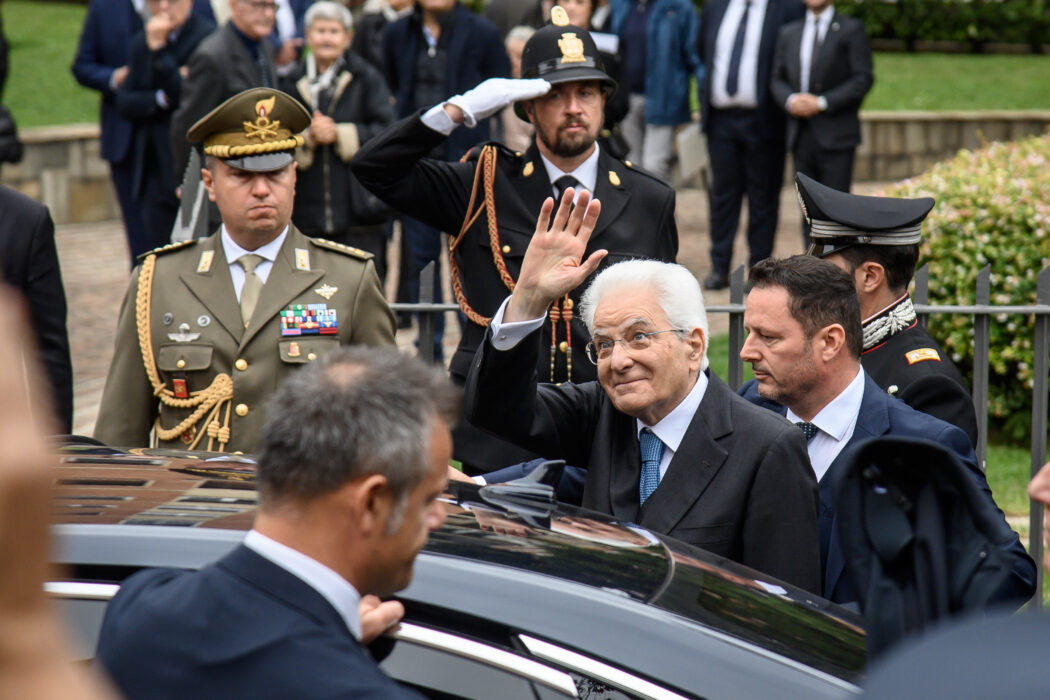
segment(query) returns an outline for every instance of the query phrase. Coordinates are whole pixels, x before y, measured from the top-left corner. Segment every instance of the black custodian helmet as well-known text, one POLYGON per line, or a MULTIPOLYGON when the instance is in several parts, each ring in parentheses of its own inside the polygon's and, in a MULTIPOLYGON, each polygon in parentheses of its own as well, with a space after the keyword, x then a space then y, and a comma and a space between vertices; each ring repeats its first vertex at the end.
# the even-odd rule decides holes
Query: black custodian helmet
MULTIPOLYGON (((606 73, 595 43, 588 30, 569 24, 568 15, 562 7, 555 5, 551 11, 551 23, 537 30, 530 38, 524 47, 521 62, 521 78, 542 78, 553 85, 566 82, 594 80, 599 81, 606 96, 610 96, 617 90, 617 83, 606 73)), ((515 112, 523 121, 527 119, 520 102, 515 104, 515 112)))

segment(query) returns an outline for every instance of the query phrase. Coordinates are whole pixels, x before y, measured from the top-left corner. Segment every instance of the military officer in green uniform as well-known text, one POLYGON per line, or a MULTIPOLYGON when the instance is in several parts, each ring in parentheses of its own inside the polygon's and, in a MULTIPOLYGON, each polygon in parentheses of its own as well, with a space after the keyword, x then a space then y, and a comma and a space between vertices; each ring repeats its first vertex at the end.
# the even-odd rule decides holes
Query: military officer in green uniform
POLYGON ((853 277, 860 301, 862 317, 863 345, 861 360, 863 368, 882 389, 916 409, 952 424, 966 432, 972 445, 976 446, 978 435, 976 414, 967 385, 952 361, 918 321, 908 290, 918 260, 922 222, 934 205, 933 198, 905 199, 854 195, 836 191, 799 172, 796 176, 796 185, 803 214, 812 227, 810 253, 834 263, 853 277))
POLYGON ((301 234, 290 223, 296 180, 294 149, 303 143, 299 133, 310 125, 310 115, 295 100, 276 90, 260 88, 238 93, 196 123, 186 135, 191 143, 202 142, 206 159, 201 180, 222 215, 223 226, 209 238, 165 246, 144 256, 132 276, 119 319, 115 347, 94 436, 112 446, 156 446, 221 451, 252 451, 262 423, 264 402, 296 367, 311 362, 342 344, 394 345, 395 324, 369 253, 301 234))

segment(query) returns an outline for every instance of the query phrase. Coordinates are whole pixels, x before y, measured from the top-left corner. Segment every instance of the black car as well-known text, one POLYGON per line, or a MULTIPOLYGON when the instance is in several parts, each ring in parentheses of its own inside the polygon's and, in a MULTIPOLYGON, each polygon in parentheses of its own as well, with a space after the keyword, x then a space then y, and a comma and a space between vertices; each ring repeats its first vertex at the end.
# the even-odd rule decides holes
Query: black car
MULTIPOLYGON (((667 537, 592 512, 547 501, 535 489, 500 486, 481 487, 453 482, 445 499, 448 518, 418 557, 412 586, 398 594, 408 610, 393 651, 381 665, 391 676, 435 698, 822 698, 854 695, 865 663, 865 642, 860 617, 827 601, 765 575, 667 537)), ((55 561, 67 565, 67 577, 47 584, 72 628, 80 658, 91 658, 105 606, 124 578, 143 567, 164 566, 196 569, 232 550, 250 527, 256 505, 254 463, 243 457, 142 450, 123 452, 95 446, 65 446, 54 498, 55 561)))

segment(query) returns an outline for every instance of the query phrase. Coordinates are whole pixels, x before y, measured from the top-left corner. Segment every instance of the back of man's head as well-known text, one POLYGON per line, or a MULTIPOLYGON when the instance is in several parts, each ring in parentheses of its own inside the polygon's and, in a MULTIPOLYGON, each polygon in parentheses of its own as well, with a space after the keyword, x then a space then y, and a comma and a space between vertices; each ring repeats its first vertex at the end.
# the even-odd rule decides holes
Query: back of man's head
POLYGON ((353 479, 370 474, 384 475, 396 501, 401 501, 424 478, 431 467, 428 459, 429 437, 437 420, 450 427, 457 421, 460 397, 443 372, 390 349, 356 347, 336 349, 288 379, 271 400, 257 451, 261 509, 265 510, 288 501, 302 502, 335 491, 353 479))
POLYGON ((894 246, 890 245, 862 245, 848 246, 835 252, 840 255, 847 261, 854 271, 867 261, 878 263, 885 271, 886 284, 889 290, 897 295, 903 294, 913 278, 919 255, 919 244, 894 246))
POLYGON ((628 260, 609 266, 595 277, 581 298, 580 312, 589 333, 593 335, 595 310, 605 297, 634 289, 649 289, 655 293, 661 309, 668 320, 672 328, 688 332, 695 328, 701 329, 704 337, 704 354, 700 369, 705 370, 708 366, 707 352, 709 339, 709 327, 703 295, 695 276, 686 268, 680 265, 652 260, 628 260))
POLYGON ((789 298, 788 308, 793 319, 800 324, 807 338, 811 338, 820 330, 834 324, 841 325, 845 334, 846 346, 852 358, 859 358, 862 348, 861 314, 857 293, 851 276, 831 263, 811 256, 797 255, 783 259, 768 258, 756 264, 750 271, 749 282, 753 288, 781 287, 787 291, 789 298))

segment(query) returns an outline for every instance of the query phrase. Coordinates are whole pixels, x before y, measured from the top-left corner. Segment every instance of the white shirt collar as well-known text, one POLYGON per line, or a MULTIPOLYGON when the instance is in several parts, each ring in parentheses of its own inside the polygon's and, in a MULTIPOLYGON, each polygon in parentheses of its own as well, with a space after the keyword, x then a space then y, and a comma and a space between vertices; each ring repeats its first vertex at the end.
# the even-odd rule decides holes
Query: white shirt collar
POLYGON ((806 10, 806 22, 812 25, 814 16, 818 18, 818 24, 821 37, 825 35, 828 27, 830 24, 835 12, 833 3, 824 9, 820 15, 816 15, 810 10, 806 10))
MULTIPOLYGON (((863 397, 866 376, 862 369, 858 368, 857 374, 847 387, 821 410, 810 422, 819 428, 819 432, 808 443, 807 450, 818 482, 829 469, 832 463, 851 438, 855 429, 863 397)), ((803 420, 788 407, 786 417, 794 424, 803 420)))
POLYGON ((705 372, 700 371, 694 385, 688 394, 669 414, 652 426, 646 426, 640 419, 636 419, 636 429, 639 434, 643 428, 648 427, 672 453, 677 451, 697 411, 705 393, 709 382, 705 372))
POLYGON ((289 230, 289 225, 272 241, 252 251, 247 250, 238 245, 232 238, 223 223, 221 230, 221 240, 228 264, 233 265, 240 256, 250 253, 257 254, 267 261, 274 262, 280 251, 289 230))
MULTIPOLYGON (((582 187, 592 193, 595 191, 598 172, 599 145, 595 141, 593 153, 572 172, 564 172, 540 153, 540 156, 549 178, 553 191, 553 184, 556 180, 564 175, 570 175, 574 177, 581 183, 582 187)), ((578 197, 578 191, 575 196, 578 197)))
POLYGON ((278 542, 253 529, 248 532, 244 539, 243 544, 261 556, 295 576, 314 589, 330 603, 344 621, 354 638, 360 640, 362 632, 359 611, 360 595, 346 579, 331 569, 299 551, 278 542))

